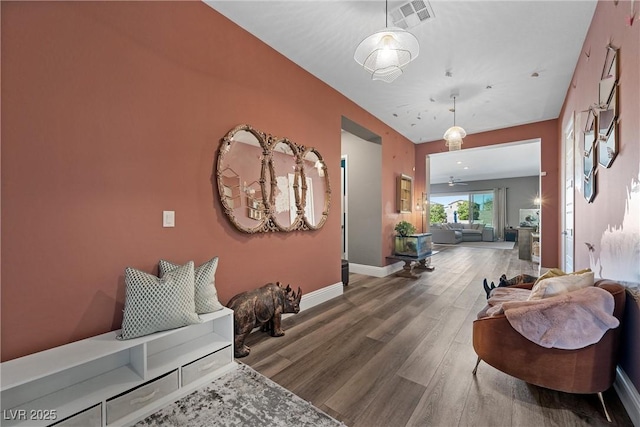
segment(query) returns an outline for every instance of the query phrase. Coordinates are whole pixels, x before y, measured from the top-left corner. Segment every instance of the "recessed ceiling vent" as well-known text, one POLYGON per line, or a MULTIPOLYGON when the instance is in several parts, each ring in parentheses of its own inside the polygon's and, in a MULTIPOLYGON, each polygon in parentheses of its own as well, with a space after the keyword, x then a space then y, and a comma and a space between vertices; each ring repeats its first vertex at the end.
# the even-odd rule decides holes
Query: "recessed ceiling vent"
POLYGON ((393 26, 401 28, 405 30, 416 26, 428 20, 434 18, 433 10, 428 1, 416 0, 404 4, 395 9, 391 10, 389 14, 393 23, 393 26))

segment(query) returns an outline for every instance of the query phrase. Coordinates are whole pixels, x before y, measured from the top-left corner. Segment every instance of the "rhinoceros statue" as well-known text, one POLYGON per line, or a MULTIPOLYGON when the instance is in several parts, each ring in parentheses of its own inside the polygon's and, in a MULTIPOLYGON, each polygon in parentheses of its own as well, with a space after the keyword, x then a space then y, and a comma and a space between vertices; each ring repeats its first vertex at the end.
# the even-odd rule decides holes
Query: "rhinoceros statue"
POLYGON ((234 311, 234 357, 239 358, 247 356, 250 352, 250 348, 244 344, 245 339, 254 327, 261 327, 262 331, 270 330, 272 336, 277 337, 286 334, 281 327, 281 314, 286 313, 297 313, 301 310, 299 306, 302 294, 299 287, 296 294, 289 285, 285 288, 278 282, 267 284, 259 288, 236 295, 227 303, 227 307, 234 311))

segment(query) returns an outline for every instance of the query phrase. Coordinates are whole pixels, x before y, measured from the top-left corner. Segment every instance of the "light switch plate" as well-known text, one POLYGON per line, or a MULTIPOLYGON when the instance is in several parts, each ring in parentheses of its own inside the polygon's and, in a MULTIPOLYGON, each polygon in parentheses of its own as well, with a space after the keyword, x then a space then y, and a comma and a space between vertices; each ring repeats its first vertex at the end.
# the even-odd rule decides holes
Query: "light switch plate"
POLYGON ((163 227, 175 227, 175 211, 163 211, 163 227))

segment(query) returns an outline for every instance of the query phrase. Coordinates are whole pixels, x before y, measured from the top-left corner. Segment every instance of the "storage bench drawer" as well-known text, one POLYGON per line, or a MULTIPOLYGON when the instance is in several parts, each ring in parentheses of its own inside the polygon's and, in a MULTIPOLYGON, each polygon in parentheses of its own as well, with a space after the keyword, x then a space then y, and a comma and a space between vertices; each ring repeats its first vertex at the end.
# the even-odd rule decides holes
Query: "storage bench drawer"
POLYGON ((231 345, 220 350, 203 357, 189 364, 182 367, 182 387, 201 378, 211 372, 233 361, 231 349, 231 345))
POLYGON ((123 417, 177 390, 178 390, 178 371, 175 370, 170 373, 126 393, 108 400, 106 408, 106 416, 107 424, 110 424, 123 417))
POLYGON ((90 408, 67 418, 53 425, 56 427, 102 427, 102 404, 98 404, 90 408))

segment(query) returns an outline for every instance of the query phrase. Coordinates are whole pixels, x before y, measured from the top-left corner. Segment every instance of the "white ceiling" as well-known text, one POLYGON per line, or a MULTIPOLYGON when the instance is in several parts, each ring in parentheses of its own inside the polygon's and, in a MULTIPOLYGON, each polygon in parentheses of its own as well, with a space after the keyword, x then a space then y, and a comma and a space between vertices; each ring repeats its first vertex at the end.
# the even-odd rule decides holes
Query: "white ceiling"
MULTIPOLYGON (((206 1, 207 4, 312 74, 415 143, 429 142, 441 144, 444 131, 453 124, 451 92, 456 91, 456 122, 470 134, 557 118, 570 83, 597 0, 512 1, 474 0, 430 0, 435 17, 409 29, 420 41, 420 54, 392 84, 374 80, 354 61, 353 54, 360 41, 385 26, 385 1, 328 1, 295 0, 283 1, 206 1)), ((389 1, 387 10, 392 11, 406 1, 389 1)), ((509 153, 510 161, 528 157, 509 153)), ((497 161, 496 167, 509 161, 497 161)))
POLYGON ((452 178, 465 182, 481 180, 498 179, 531 176, 540 175, 540 140, 495 145, 487 147, 467 149, 453 152, 436 153, 429 156, 430 168, 430 182, 434 184, 447 183, 452 178))

